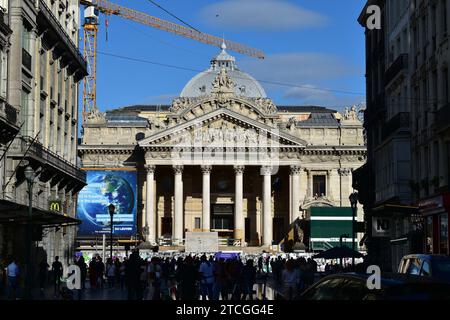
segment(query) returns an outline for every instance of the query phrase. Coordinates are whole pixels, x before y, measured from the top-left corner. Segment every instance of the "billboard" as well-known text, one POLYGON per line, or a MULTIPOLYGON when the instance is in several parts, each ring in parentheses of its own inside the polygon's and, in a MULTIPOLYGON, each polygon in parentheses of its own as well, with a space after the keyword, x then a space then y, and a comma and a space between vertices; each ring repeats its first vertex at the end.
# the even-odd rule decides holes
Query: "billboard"
POLYGON ((82 221, 78 231, 78 236, 92 236, 110 233, 110 217, 108 207, 112 203, 115 207, 115 213, 113 219, 113 235, 118 236, 130 236, 135 235, 136 231, 137 203, 137 180, 136 171, 114 170, 87 170, 87 185, 78 193, 77 210, 77 218, 82 221))

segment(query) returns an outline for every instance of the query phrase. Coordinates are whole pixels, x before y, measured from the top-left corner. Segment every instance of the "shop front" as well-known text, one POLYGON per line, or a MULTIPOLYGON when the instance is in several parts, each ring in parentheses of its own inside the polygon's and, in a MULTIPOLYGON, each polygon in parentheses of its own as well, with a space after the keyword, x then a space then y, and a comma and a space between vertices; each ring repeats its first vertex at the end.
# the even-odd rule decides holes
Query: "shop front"
POLYGON ((450 192, 447 192, 435 197, 423 200, 419 204, 419 211, 422 216, 423 214, 425 225, 425 245, 424 252, 431 254, 449 254, 449 240, 448 221, 450 209, 450 192))

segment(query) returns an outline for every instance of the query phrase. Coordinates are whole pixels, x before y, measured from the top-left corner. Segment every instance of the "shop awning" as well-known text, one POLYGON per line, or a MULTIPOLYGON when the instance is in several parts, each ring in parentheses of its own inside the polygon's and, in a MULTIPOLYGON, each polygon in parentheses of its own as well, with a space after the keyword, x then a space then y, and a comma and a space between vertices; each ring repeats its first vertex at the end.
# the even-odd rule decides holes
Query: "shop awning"
MULTIPOLYGON (((42 226, 43 228, 59 226, 69 226, 82 224, 80 220, 75 218, 64 215, 54 211, 40 209, 38 208, 33 208, 32 213, 32 224, 42 226)), ((28 206, 7 200, 0 200, 0 224, 25 224, 29 222, 28 206)))
POLYGON ((387 213, 385 214, 399 213, 411 215, 412 214, 417 214, 418 212, 418 206, 412 206, 400 204, 382 204, 372 209, 372 211, 380 214, 387 213))

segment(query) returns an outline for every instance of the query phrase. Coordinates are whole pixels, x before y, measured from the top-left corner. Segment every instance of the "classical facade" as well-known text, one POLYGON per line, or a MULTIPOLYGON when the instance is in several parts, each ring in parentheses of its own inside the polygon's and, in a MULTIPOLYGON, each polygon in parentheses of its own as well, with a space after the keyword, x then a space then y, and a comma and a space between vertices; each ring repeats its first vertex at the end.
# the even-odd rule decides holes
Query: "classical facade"
POLYGON ((192 78, 170 106, 143 105, 126 107, 102 113, 94 109, 83 126, 83 136, 78 149, 84 169, 100 169, 135 168, 138 173, 138 224, 141 237, 152 244, 165 237, 181 243, 186 231, 218 231, 220 237, 232 239, 239 244, 267 246, 280 241, 286 234, 291 223, 298 218, 307 219, 307 209, 312 206, 350 206, 348 198, 352 190, 352 171, 364 164, 366 152, 362 126, 355 107, 347 108, 345 115, 323 107, 301 106, 276 106, 256 80, 238 68, 234 57, 228 54, 224 45, 219 55, 212 59, 210 68, 192 78))
POLYGON ((1 125, 0 202, 0 257, 3 263, 10 254, 22 264, 25 260, 25 246, 31 243, 26 238, 25 227, 30 220, 28 213, 29 202, 27 181, 24 175, 24 169, 29 166, 34 172, 32 195, 32 222, 35 228, 33 235, 34 259, 39 260, 46 256, 50 263, 57 254, 66 265, 72 260, 74 239, 76 229, 68 226, 78 224, 75 215, 76 193, 85 186, 85 173, 77 167, 78 105, 78 83, 87 73, 86 63, 78 49, 78 41, 80 22, 78 1, 34 0, 4 0, 0 2, 4 22, 0 24, 0 74, 1 125))

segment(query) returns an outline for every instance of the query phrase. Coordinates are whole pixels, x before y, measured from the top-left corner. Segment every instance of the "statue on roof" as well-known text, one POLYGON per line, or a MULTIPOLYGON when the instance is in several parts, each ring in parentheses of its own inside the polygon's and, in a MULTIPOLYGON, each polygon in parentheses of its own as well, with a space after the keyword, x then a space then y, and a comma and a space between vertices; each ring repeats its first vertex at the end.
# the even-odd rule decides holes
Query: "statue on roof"
POLYGON ((344 120, 355 121, 359 121, 358 116, 358 111, 356 106, 354 105, 350 108, 346 107, 345 110, 344 116, 344 120))
POLYGON ((235 85, 231 78, 229 77, 225 68, 226 67, 222 67, 219 73, 216 77, 212 84, 215 91, 223 91, 223 89, 227 89, 224 91, 228 91, 233 90, 233 89, 235 85))

